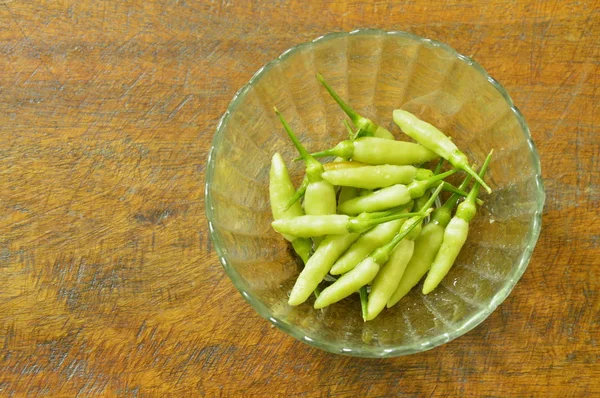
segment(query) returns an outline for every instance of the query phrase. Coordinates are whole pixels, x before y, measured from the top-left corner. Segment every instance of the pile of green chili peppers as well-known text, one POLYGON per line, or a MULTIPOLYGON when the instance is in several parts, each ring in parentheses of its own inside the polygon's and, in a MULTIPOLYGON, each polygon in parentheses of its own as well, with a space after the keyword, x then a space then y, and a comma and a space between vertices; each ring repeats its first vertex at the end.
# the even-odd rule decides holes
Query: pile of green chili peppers
POLYGON ((467 158, 446 135, 432 125, 403 110, 393 110, 393 121, 417 143, 397 141, 389 131, 357 113, 344 102, 319 73, 317 78, 352 121, 354 129, 346 122, 350 138, 329 149, 311 154, 302 145, 280 112, 274 109, 284 128, 306 165, 305 177, 300 187, 295 189, 282 156, 278 152, 272 158, 269 188, 273 219, 272 227, 291 243, 295 251, 305 264, 290 294, 288 303, 293 306, 304 303, 311 295, 315 294, 314 308, 323 308, 356 293, 360 294, 363 320, 373 320, 384 308, 394 306, 427 274, 421 291, 426 295, 436 288, 449 271, 466 241, 470 223, 482 201, 478 197, 480 186, 491 194, 491 189, 483 179, 491 159, 491 151, 477 174, 470 166, 467 158), (444 180, 458 171, 466 171, 466 177, 457 188, 444 180), (452 193, 444 203, 434 208, 434 204, 442 189, 452 193), (440 158, 435 171, 417 166, 440 158), (335 156, 335 161, 323 164, 316 157, 335 156), (441 172, 444 159, 453 167, 449 171, 441 172), (472 178, 474 182, 469 192, 465 192, 472 178))

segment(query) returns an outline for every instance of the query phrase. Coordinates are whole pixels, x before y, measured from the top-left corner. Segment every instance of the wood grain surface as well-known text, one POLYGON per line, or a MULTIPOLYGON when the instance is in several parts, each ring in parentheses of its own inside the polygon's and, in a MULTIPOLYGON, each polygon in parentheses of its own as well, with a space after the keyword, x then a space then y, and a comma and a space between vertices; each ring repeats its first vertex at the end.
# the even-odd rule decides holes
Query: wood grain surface
POLYGON ((187 396, 327 396, 588 397, 600 395, 600 224, 598 220, 600 188, 600 43, 600 1, 497 1, 464 3, 455 1, 331 1, 327 7, 304 1, 212 1, 0 0, 0 363, 0 395, 9 397, 40 396, 121 396, 130 397, 187 396), (527 272, 508 299, 485 322, 467 335, 432 351, 396 359, 370 360, 331 355, 299 342, 272 327, 247 305, 225 274, 210 244, 204 210, 203 173, 216 123, 235 92, 263 65, 287 48, 332 31, 347 31, 361 27, 403 30, 439 40, 476 59, 507 88, 528 121, 541 156, 547 196, 542 233, 527 272))

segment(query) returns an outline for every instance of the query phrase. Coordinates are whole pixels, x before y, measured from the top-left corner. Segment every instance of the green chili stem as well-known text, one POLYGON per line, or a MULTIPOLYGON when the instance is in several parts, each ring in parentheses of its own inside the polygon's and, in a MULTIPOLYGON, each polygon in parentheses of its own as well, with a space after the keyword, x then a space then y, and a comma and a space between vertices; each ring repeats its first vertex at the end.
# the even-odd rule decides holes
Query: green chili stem
POLYGON ((354 139, 366 136, 373 136, 393 140, 394 136, 386 129, 378 125, 371 120, 359 114, 346 103, 341 98, 325 80, 319 72, 316 76, 319 81, 348 116, 358 130, 354 136, 354 139))
POLYGON ((449 211, 451 211, 461 197, 465 197, 468 195, 463 195, 464 191, 464 190, 468 185, 472 177, 469 173, 461 183, 457 189, 463 192, 457 192, 452 194, 443 205, 442 207, 444 207, 449 211))
POLYGON ((319 73, 317 73, 316 77, 329 93, 335 101, 349 117, 356 126, 363 118, 344 102, 341 98, 325 80, 323 76, 319 73))
MULTIPOLYGON (((450 192, 454 194, 459 195, 459 197, 465 197, 465 199, 468 195, 468 193, 462 189, 458 188, 451 184, 445 181, 444 181, 439 184, 443 186, 443 190, 450 192)), ((484 202, 481 199, 477 198, 476 201, 478 205, 483 205, 484 202)))
POLYGON ((296 191, 294 194, 288 201, 285 208, 286 210, 288 209, 301 198, 303 197, 305 193, 308 186, 309 182, 308 178, 305 176, 300 186, 296 191))
MULTIPOLYGON (((455 216, 460 218, 468 222, 474 217, 477 211, 476 202, 479 191, 479 183, 476 181, 474 185, 465 200, 458 206, 456 211, 455 216)), ((490 152, 480 170, 480 176, 483 177, 487 169, 492 156, 493 150, 490 152)))
POLYGON ((438 181, 442 180, 454 174, 460 170, 456 168, 440 174, 438 174, 434 172, 434 176, 422 181, 427 181, 430 186, 434 183, 438 181))
POLYGON ((445 159, 441 157, 433 173, 435 174, 439 174, 445 161, 445 159))
POLYGON ((370 217, 377 218, 390 216, 408 208, 412 207, 412 203, 410 202, 404 205, 398 206, 387 211, 375 212, 367 213, 370 217))
MULTIPOLYGON (((345 140, 338 143, 335 147, 325 150, 321 151, 311 154, 312 158, 316 158, 330 156, 336 156, 341 157, 347 159, 352 158, 354 151, 354 141, 350 140, 345 140)), ((294 159, 294 161, 301 160, 302 157, 294 159)))
POLYGON ((404 218, 419 217, 425 218, 428 215, 424 212, 418 212, 408 213, 398 212, 398 213, 388 216, 371 219, 362 219, 358 217, 351 217, 348 222, 348 232, 363 232, 377 225, 388 222, 404 218))
MULTIPOLYGON (((429 188, 433 186, 438 182, 451 175, 457 172, 459 169, 453 169, 444 173, 435 175, 427 179, 423 180, 416 180, 409 184, 407 187, 409 193, 412 198, 417 198, 423 196, 427 190, 429 188)), ((443 183, 438 184, 443 187, 443 183)))
POLYGON ((276 107, 274 107, 274 110, 289 137, 292 141, 303 159, 306 161, 311 155, 304 147, 297 138, 288 124, 281 113, 280 113, 276 107))
MULTIPOLYGON (((476 182, 471 190, 465 200, 469 201, 474 203, 476 198, 477 198, 479 193, 480 185, 485 185, 480 182, 476 180, 476 182)), ((486 158, 480 170, 480 172, 478 176, 481 181, 486 172, 490 162, 493 153, 493 149, 492 149, 486 158)))
POLYGON ((298 139, 287 122, 283 116, 276 107, 273 108, 283 126, 287 134, 292 141, 302 158, 306 164, 306 173, 309 180, 319 180, 321 175, 323 171, 323 167, 321 163, 314 158, 304 147, 298 139))
POLYGON ((365 321, 366 323, 368 311, 367 291, 367 287, 366 286, 362 286, 359 290, 361 305, 363 321, 365 321))
POLYGON ((348 138, 349 140, 353 140, 355 139, 358 132, 358 131, 355 133, 350 125, 347 120, 344 120, 343 123, 345 124, 348 134, 348 138))
POLYGON ((492 191, 488 184, 467 164, 466 164, 462 166, 462 169, 472 176, 479 184, 481 184, 488 193, 491 193, 492 191))

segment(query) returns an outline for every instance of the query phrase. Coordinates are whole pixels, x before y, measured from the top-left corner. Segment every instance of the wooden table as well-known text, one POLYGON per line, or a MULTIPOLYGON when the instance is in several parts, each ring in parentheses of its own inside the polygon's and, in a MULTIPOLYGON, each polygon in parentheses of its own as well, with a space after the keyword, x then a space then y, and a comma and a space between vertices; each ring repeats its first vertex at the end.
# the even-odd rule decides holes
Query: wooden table
POLYGON ((335 1, 325 8, 302 1, 101 1, 0 0, 0 369, 1 396, 287 396, 482 396, 589 397, 600 394, 600 225, 598 221, 600 188, 600 106, 600 1, 437 2, 335 1), (216 123, 235 92, 259 67, 289 47, 331 31, 347 31, 360 27, 404 30, 440 40, 482 63, 509 91, 527 119, 540 152, 547 195, 543 231, 527 272, 507 301, 478 328, 455 341, 423 354, 387 360, 364 360, 329 354, 301 343, 272 327, 247 305, 226 276, 210 243, 204 211, 203 172, 216 123))

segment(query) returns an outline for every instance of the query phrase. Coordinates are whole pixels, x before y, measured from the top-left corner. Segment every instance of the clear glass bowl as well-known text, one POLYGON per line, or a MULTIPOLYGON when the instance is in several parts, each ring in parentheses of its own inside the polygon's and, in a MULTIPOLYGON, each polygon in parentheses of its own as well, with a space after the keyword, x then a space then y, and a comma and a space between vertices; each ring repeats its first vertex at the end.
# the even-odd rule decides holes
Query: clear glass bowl
POLYGON ((290 49, 262 68, 234 97, 218 125, 209 158, 206 179, 206 210, 213 242, 221 262, 235 286, 260 315, 297 339, 330 352, 367 357, 393 357, 427 350, 461 336, 484 320, 507 296, 525 271, 540 232, 544 196, 539 159, 524 119, 505 90, 478 64, 441 43, 406 33, 375 30, 360 30, 347 33, 329 34, 290 49), (471 159, 480 165, 491 147, 496 151, 486 178, 495 192, 490 196, 483 195, 485 203, 473 221, 469 238, 453 268, 439 288, 425 297, 417 287, 391 310, 384 310, 374 321, 362 322, 357 294, 323 310, 312 309, 313 300, 297 307, 287 305, 288 295, 301 268, 284 240, 272 230, 268 190, 270 159, 276 150, 283 155, 297 184, 303 173, 303 162, 291 162, 297 153, 272 111, 275 105, 283 113, 310 152, 325 149, 345 138, 344 115, 314 77, 320 71, 329 83, 359 112, 391 130, 399 139, 404 139, 391 120, 392 111, 397 108, 407 109, 444 130, 471 159))

